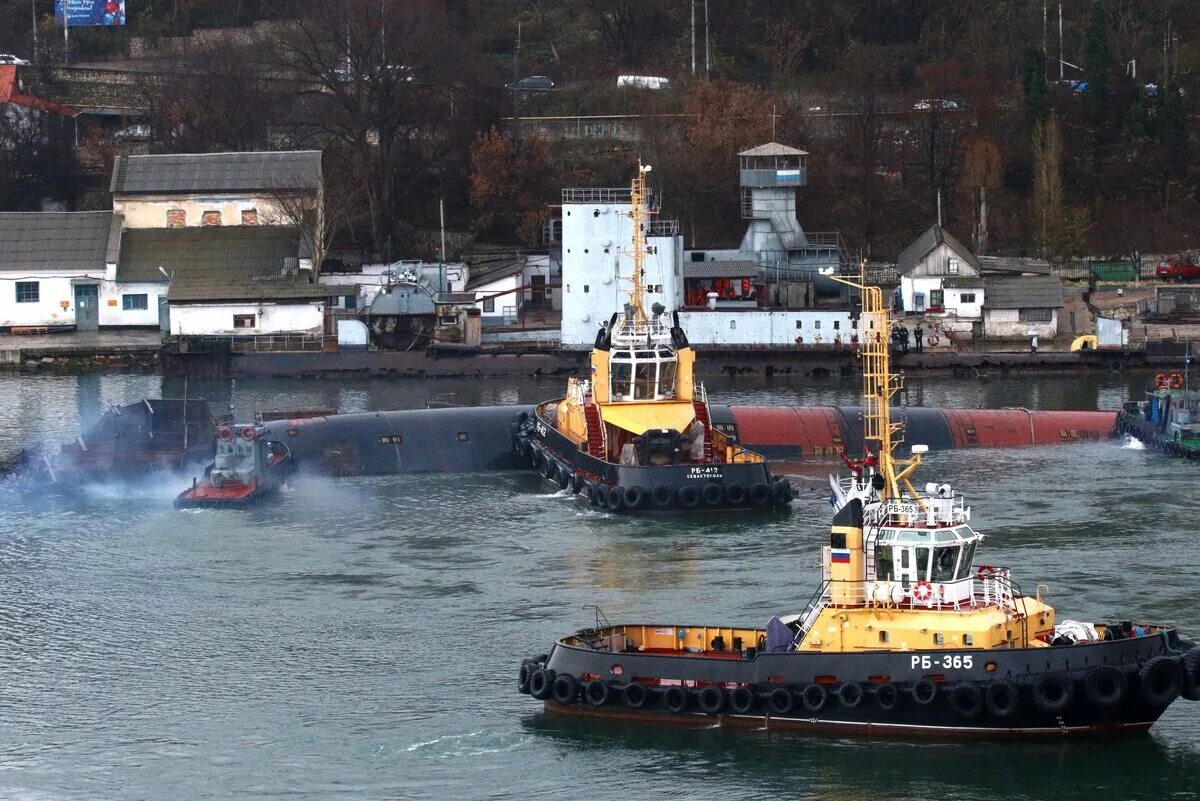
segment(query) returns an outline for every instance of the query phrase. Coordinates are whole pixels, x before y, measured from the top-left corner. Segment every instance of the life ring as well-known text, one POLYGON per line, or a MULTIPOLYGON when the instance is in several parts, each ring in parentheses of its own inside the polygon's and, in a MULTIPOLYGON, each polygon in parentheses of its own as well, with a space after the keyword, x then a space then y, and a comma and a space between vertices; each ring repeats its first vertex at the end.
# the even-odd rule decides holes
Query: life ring
POLYGON ((847 708, 856 708, 861 704, 865 695, 864 689, 862 685, 856 682, 847 682, 840 685, 837 691, 837 696, 840 703, 847 708))
POLYGON ((556 676, 555 672, 547 668, 540 668, 531 674, 529 687, 531 696, 539 700, 545 700, 550 697, 556 676))
POLYGON ((1184 679, 1181 694, 1185 699, 1192 701, 1200 700, 1200 645, 1188 651, 1181 659, 1181 664, 1184 679))
POLYGON ((938 684, 927 678, 922 678, 913 684, 911 691, 914 700, 921 705, 927 705, 931 704, 936 700, 938 693, 938 684))
POLYGON ((589 705, 595 707, 601 707, 606 705, 610 698, 610 688, 606 682, 598 679, 595 679, 588 682, 584 688, 584 698, 589 705))
POLYGON ((984 707, 983 695, 976 684, 969 682, 960 682, 954 686, 949 695, 950 702, 959 713, 968 719, 977 717, 982 711, 984 707))
POLYGON ((554 701, 562 705, 569 705, 574 704, 578 697, 578 693, 579 689, 578 684, 574 677, 568 674, 559 674, 555 679, 552 685, 552 696, 554 701))
POLYGON ((885 711, 892 711, 899 705, 900 699, 900 694, 896 685, 890 682, 886 682, 875 687, 874 693, 876 702, 880 708, 885 711))
POLYGON ((671 487, 664 485, 658 485, 650 492, 650 499, 654 506, 660 509, 668 508, 674 500, 674 493, 671 487))
POLYGON ((717 715, 724 711, 727 700, 724 690, 719 687, 713 686, 709 686, 702 689, 698 696, 698 703, 702 711, 710 715, 717 715))
POLYGON ((806 710, 813 713, 821 711, 825 706, 828 700, 828 692, 824 686, 816 683, 811 683, 801 692, 801 701, 806 710))
POLYGON ((709 506, 716 506, 722 503, 723 495, 722 485, 712 482, 705 485, 701 491, 701 497, 705 504, 709 506))
POLYGON ((647 493, 645 489, 639 486, 632 486, 624 489, 623 494, 624 505, 630 509, 640 508, 645 502, 647 497, 647 493))
POLYGON ((1098 707, 1105 708, 1116 706, 1123 701, 1127 691, 1128 680, 1124 673, 1112 665, 1099 665, 1090 669, 1086 675, 1084 682, 1084 689, 1089 702, 1098 707))
POLYGON ((980 565, 977 569, 977 578, 982 581, 993 577, 997 572, 997 568, 991 565, 980 565))
POLYGON ((913 590, 913 597, 916 601, 924 603, 930 601, 933 597, 933 589, 931 584, 927 581, 922 580, 915 583, 913 590))
POLYGON ((771 710, 774 714, 781 715, 787 715, 791 713, 795 704, 795 699, 793 694, 789 689, 782 687, 778 687, 772 691, 768 697, 768 703, 771 710))
POLYGON ((730 706, 734 713, 743 715, 751 713, 754 709, 757 699, 755 692, 748 686, 742 685, 731 691, 729 699, 730 706))
POLYGON ((1061 673, 1046 673, 1038 677, 1033 686, 1033 699, 1036 706, 1044 713, 1057 715, 1069 707, 1073 700, 1075 691, 1074 684, 1067 676, 1061 673))
POLYGON ((644 708, 650 699, 650 692, 645 685, 634 682, 625 686, 622 692, 623 700, 626 706, 636 709, 644 708))
POLYGON ((253 426, 246 426, 241 429, 241 435, 242 439, 248 442, 252 442, 257 436, 257 432, 253 426))
POLYGON ((766 483, 759 482, 752 485, 748 491, 748 499, 751 505, 760 507, 766 505, 770 502, 771 496, 770 488, 766 483))
POLYGON ((605 502, 608 509, 613 512, 618 512, 623 508, 624 502, 624 491, 619 487, 613 486, 607 488, 605 496, 605 502))
POLYGON ((1158 708, 1164 707, 1180 695, 1183 685, 1183 671, 1178 658, 1171 656, 1161 655, 1152 659, 1143 666, 1139 672, 1141 695, 1150 706, 1158 708))
POLYGON ((1167 389, 1169 385, 1169 379, 1166 373, 1161 373, 1156 375, 1154 381, 1156 389, 1162 390, 1163 389, 1167 389))
POLYGON ((723 491, 724 500, 727 505, 734 506, 740 506, 745 503, 747 496, 746 488, 742 484, 734 482, 725 485, 723 491))
POLYGON ((687 484, 682 487, 678 490, 677 497, 679 504, 686 509, 693 509, 700 503, 700 491, 695 485, 687 484))
POLYGON ((222 426, 218 428, 217 433, 219 439, 224 442, 229 442, 233 440, 234 436, 233 429, 227 426, 222 426))
POLYGON ((681 714, 687 711, 689 703, 689 696, 687 692, 683 687, 677 686, 671 686, 666 689, 664 693, 664 704, 667 710, 675 714, 681 714))
POLYGON ((1002 680, 989 683, 984 694, 985 707, 993 715, 1000 718, 1010 717, 1017 710, 1020 698, 1018 687, 1010 681, 1002 680))
POLYGON ((1184 385, 1184 379, 1182 375, 1178 373, 1172 373, 1169 377, 1169 386, 1173 389, 1182 389, 1184 385))
POLYGON ((520 665, 518 684, 518 691, 523 694, 529 694, 530 690, 529 685, 533 672, 538 668, 529 661, 525 661, 520 665))

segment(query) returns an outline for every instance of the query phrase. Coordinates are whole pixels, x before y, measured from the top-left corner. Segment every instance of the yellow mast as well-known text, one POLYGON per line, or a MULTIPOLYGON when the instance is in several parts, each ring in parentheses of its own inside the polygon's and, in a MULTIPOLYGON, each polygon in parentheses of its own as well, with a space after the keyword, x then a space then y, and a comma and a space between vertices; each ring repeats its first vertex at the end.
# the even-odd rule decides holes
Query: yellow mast
POLYGON ((907 489, 912 498, 921 503, 920 497, 908 479, 922 463, 919 452, 906 459, 896 458, 893 449, 903 441, 903 424, 892 422, 890 413, 892 397, 902 388, 902 377, 892 375, 890 365, 890 315, 880 287, 866 284, 866 263, 862 261, 857 282, 837 275, 829 276, 832 280, 861 290, 862 310, 859 329, 864 388, 864 440, 875 443, 878 462, 878 474, 884 478, 883 499, 900 499, 900 484, 907 489))
POLYGON ((633 273, 631 279, 630 302, 633 312, 632 319, 627 321, 640 329, 647 321, 644 305, 644 288, 643 284, 645 255, 646 227, 648 215, 644 205, 646 198, 645 174, 651 169, 639 162, 638 172, 631 184, 631 213, 633 228, 633 273))

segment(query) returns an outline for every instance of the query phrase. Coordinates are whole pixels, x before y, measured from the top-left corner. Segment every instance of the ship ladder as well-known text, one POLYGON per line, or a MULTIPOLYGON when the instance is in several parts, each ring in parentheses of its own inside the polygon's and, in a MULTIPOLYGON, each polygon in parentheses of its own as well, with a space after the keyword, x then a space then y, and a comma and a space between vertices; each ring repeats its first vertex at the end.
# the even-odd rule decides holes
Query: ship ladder
POLYGON ((587 445, 588 453, 595 458, 604 459, 606 454, 604 427, 595 403, 584 403, 584 408, 587 431, 587 445))
POLYGON ((698 398, 694 398, 693 403, 696 419, 704 426, 704 439, 703 443, 704 463, 713 463, 713 438, 706 390, 701 383, 698 388, 698 398))

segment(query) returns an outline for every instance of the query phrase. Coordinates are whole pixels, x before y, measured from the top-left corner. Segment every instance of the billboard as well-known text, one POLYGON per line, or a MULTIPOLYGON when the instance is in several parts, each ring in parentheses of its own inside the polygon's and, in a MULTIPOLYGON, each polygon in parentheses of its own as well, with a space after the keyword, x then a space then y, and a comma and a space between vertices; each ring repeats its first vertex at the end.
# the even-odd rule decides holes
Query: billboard
POLYGON ((64 20, 64 3, 66 8, 66 24, 70 27, 95 26, 125 26, 125 0, 55 0, 55 14, 60 23, 64 20))

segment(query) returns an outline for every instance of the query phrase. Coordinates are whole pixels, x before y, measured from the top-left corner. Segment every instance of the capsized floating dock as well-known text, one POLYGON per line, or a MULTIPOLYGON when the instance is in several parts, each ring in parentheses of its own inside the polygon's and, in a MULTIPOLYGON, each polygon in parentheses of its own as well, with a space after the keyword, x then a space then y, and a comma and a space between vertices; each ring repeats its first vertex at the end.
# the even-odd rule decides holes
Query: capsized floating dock
MULTIPOLYGON (((514 427, 520 414, 532 412, 533 406, 492 406, 336 414, 300 420, 280 420, 263 423, 264 437, 286 444, 299 469, 323 474, 346 475, 445 472, 480 472, 523 469, 526 465, 513 450, 514 427)), ((908 442, 926 444, 932 451, 972 447, 1008 447, 1094 441, 1109 437, 1115 429, 1116 413, 1095 411, 1035 411, 1023 409, 961 410, 909 408, 895 412, 905 422, 908 442)), ((841 446, 854 456, 863 438, 860 406, 797 407, 732 406, 713 404, 710 408, 713 426, 741 445, 777 462, 817 456, 835 458, 841 446)))

